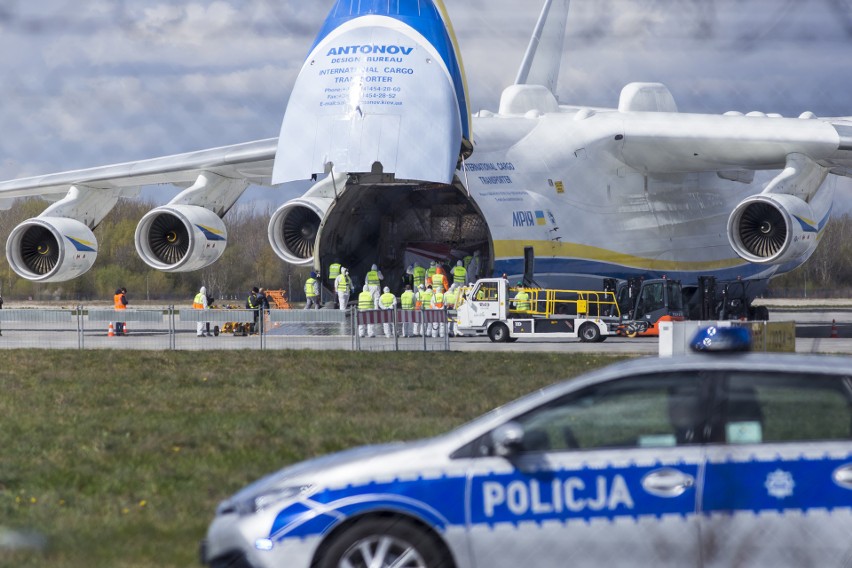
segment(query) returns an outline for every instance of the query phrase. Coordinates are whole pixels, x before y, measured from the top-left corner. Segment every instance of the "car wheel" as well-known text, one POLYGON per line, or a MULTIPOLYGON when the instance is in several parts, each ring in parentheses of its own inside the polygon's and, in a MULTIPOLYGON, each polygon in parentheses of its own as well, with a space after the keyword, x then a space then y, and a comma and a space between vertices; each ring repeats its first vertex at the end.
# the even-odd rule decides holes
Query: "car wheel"
POLYGON ((508 328, 505 324, 501 323, 494 323, 489 329, 488 333, 490 338, 492 342, 507 342, 509 338, 509 332, 508 328))
POLYGON ((316 566, 322 568, 446 568, 450 565, 440 553, 440 547, 432 536, 426 533, 408 521, 396 518, 376 518, 357 521, 334 538, 323 554, 316 566))
POLYGON ((579 331, 580 340, 583 342, 596 342, 600 341, 600 331, 596 324, 586 322, 581 327, 579 331))

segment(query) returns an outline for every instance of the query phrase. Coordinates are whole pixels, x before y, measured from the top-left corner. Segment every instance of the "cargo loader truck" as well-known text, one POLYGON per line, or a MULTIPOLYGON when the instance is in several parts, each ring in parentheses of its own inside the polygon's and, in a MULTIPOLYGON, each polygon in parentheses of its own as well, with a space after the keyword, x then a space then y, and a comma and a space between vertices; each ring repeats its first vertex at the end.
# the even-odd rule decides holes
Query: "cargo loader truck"
POLYGON ((457 329, 466 334, 488 335, 492 342, 511 342, 523 337, 539 337, 577 339, 583 342, 599 342, 614 334, 622 319, 614 291, 555 290, 520 285, 511 287, 505 278, 484 278, 474 283, 472 287, 464 290, 463 299, 456 309, 457 329))

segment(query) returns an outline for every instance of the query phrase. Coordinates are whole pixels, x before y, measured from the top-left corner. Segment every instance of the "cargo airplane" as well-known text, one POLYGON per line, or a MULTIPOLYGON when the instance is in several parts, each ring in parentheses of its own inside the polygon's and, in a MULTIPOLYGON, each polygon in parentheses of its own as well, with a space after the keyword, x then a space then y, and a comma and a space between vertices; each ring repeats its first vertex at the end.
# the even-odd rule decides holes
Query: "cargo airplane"
POLYGON ((169 203, 152 209, 137 223, 135 249, 148 266, 164 271, 194 271, 213 264, 223 253, 229 236, 222 218, 250 184, 273 186, 295 180, 318 179, 302 196, 284 203, 272 216, 267 230, 271 246, 285 262, 321 269, 339 261, 357 276, 376 264, 396 283, 412 260, 477 258, 481 275, 507 274, 518 279, 534 255, 536 282, 553 287, 599 288, 603 278, 672 277, 694 287, 700 275, 751 282, 750 295, 759 294, 770 278, 800 266, 813 253, 830 218, 837 176, 852 177, 852 117, 825 118, 806 112, 793 119, 764 113, 681 114, 670 91, 660 83, 630 83, 622 89, 616 109, 560 103, 555 96, 570 0, 546 0, 514 84, 503 90, 498 111, 471 113, 464 69, 454 31, 442 0, 338 1, 334 3, 303 64, 288 101, 279 137, 171 156, 2 182, 0 200, 39 194, 55 201, 39 215, 14 227, 6 244, 7 259, 17 275, 35 282, 65 281, 87 272, 96 260, 98 247, 93 231, 120 198, 143 185, 172 184, 182 189, 169 203))

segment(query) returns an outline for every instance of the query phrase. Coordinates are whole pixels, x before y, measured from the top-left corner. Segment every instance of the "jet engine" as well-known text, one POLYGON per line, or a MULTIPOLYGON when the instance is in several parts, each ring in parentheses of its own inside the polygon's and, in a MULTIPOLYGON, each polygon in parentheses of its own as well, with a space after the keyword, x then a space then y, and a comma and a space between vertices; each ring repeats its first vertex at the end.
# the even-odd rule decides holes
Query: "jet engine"
POLYGON ((749 262, 763 264, 781 264, 809 256, 814 250, 818 241, 819 228, 814 221, 811 207, 804 201, 790 194, 760 194, 745 199, 732 212, 728 221, 728 237, 731 245, 738 255, 749 262))
POLYGON ((190 205, 167 205, 151 210, 140 220, 135 233, 135 245, 139 255, 145 263, 156 269, 169 272, 184 272, 197 270, 208 266, 220 258, 224 252, 227 244, 227 229, 217 214, 206 208, 190 205))
POLYGON ((15 227, 11 232, 6 244, 6 255, 12 270, 21 277, 34 282, 60 282, 73 279, 87 272, 93 265, 97 257, 97 242, 93 233, 87 225, 74 219, 63 217, 35 217, 27 220, 15 227))
POLYGON ((332 200, 327 198, 309 197, 302 197, 288 201, 271 216, 268 228, 268 235, 271 246, 277 255, 286 262, 296 265, 309 265, 313 263, 314 249, 319 229, 332 200))

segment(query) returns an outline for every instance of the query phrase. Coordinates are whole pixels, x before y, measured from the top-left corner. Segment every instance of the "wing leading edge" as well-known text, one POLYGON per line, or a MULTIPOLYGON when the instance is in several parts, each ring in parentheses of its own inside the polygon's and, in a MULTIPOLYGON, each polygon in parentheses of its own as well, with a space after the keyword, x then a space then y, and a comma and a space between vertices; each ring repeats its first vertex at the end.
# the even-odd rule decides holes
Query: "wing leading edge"
POLYGON ((214 173, 224 178, 243 179, 258 185, 269 185, 277 143, 277 138, 263 140, 149 159, 18 179, 0 183, 0 200, 37 195, 65 194, 71 186, 84 186, 97 189, 112 189, 133 188, 145 185, 168 184, 183 186, 193 183, 204 172, 214 173))

